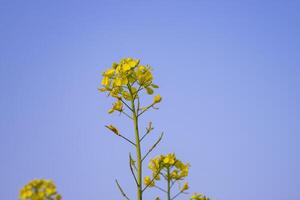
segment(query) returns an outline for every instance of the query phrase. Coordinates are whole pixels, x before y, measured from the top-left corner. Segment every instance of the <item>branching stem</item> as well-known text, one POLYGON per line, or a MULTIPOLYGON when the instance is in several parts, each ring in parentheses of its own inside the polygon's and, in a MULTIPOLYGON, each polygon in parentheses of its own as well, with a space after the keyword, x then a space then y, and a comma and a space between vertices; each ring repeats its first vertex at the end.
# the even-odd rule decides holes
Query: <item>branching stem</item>
POLYGON ((142 163, 143 162, 145 158, 149 155, 160 142, 162 140, 163 134, 162 132, 160 136, 158 139, 148 151, 144 156, 142 159, 142 163))

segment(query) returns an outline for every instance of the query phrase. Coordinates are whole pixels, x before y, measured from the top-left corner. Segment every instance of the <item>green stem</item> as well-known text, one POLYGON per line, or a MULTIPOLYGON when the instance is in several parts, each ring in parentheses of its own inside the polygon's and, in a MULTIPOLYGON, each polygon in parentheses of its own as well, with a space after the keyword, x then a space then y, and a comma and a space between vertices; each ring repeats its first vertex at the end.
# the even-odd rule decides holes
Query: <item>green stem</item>
POLYGON ((138 118, 135 107, 134 98, 131 102, 131 106, 133 114, 134 127, 135 131, 136 148, 137 162, 137 180, 138 186, 137 184, 138 189, 137 192, 138 200, 142 200, 142 163, 141 150, 140 139, 138 125, 138 118))
POLYGON ((170 175, 170 169, 168 166, 167 171, 167 190, 168 200, 171 200, 171 190, 170 175))

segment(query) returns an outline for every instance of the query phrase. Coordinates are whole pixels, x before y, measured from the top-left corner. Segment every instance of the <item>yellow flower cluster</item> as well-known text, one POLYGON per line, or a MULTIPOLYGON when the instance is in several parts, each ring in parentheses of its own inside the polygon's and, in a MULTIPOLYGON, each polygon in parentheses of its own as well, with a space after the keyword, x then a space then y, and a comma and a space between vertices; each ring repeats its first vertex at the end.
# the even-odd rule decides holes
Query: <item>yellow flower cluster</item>
POLYGON ((190 200, 209 200, 211 199, 202 194, 196 193, 194 193, 190 198, 190 200))
MULTIPOLYGON (((117 101, 109 111, 109 113, 113 113, 115 111, 123 111, 123 104, 121 100, 131 101, 138 98, 138 94, 141 90, 145 90, 150 95, 154 94, 154 89, 159 87, 152 83, 153 79, 152 70, 150 66, 140 65, 140 61, 138 59, 128 58, 124 58, 118 63, 113 63, 113 65, 102 74, 103 77, 101 83, 103 87, 98 90, 104 92, 108 92, 110 96, 111 96, 117 99, 117 101)), ((153 104, 161 102, 161 97, 158 95, 154 97, 153 104)))
POLYGON ((51 180, 37 179, 35 180, 33 180, 24 186, 20 191, 19 198, 22 200, 49 200, 47 199, 56 200, 61 200, 62 198, 62 196, 61 195, 57 193, 57 190, 55 185, 51 180))
MULTIPOLYGON (((188 164, 184 164, 181 160, 177 159, 174 153, 169 153, 171 154, 164 155, 160 155, 150 160, 148 167, 152 172, 152 176, 154 180, 156 180, 160 180, 160 175, 161 175, 166 179, 169 181, 178 181, 183 179, 188 176, 188 173, 190 165, 188 164)), ((181 191, 185 191, 189 188, 188 183, 185 183, 182 188, 181 191)), ((156 184, 153 180, 152 184, 156 184)))

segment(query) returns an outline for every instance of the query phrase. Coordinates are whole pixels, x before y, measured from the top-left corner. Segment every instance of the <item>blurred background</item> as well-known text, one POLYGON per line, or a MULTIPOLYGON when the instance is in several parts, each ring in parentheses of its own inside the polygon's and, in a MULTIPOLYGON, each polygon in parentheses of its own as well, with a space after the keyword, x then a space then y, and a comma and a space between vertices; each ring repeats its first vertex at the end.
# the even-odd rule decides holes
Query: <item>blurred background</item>
MULTIPOLYGON (((191 164, 189 180, 192 191, 208 194, 213 200, 300 199, 299 187, 300 183, 300 134, 300 77, 299 57, 300 47, 300 25, 299 1, 266 0, 236 1, 217 1, 199 0, 173 1, 167 0, 89 1, 36 1, 0 0, 0 177, 1 199, 16 200, 20 188, 33 178, 53 179, 66 200, 122 199, 114 182, 116 177, 130 197, 135 198, 134 182, 128 167, 128 151, 134 152, 131 146, 109 132, 104 126, 113 123, 129 137, 133 137, 132 125, 126 117, 106 114, 113 101, 97 91, 101 80, 101 73, 123 57, 139 58, 143 64, 150 64, 154 69, 155 83, 161 86, 156 92, 164 97, 159 109, 145 114, 140 129, 144 128, 152 120, 155 130, 145 141, 145 150, 163 130, 165 136, 159 148, 152 153, 151 157, 161 153, 176 152, 178 158, 191 164)), ((165 199, 156 189, 146 192, 146 200, 158 195, 165 199)), ((143 175, 150 175, 146 167, 143 175)), ((146 96, 145 103, 153 98, 146 96)), ((177 199, 188 199, 187 195, 177 199)))

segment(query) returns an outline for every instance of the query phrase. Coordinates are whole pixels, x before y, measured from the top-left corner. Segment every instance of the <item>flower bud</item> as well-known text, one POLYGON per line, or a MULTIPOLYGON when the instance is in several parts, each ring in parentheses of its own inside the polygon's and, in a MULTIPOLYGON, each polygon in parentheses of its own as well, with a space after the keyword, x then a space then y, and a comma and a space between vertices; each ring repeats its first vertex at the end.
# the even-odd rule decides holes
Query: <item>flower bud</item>
POLYGON ((117 128, 112 125, 106 125, 105 127, 107 128, 117 135, 121 135, 120 134, 117 128))
POLYGON ((149 187, 153 187, 154 185, 154 180, 153 182, 149 176, 145 176, 144 180, 144 184, 149 187))
POLYGON ((160 95, 156 95, 154 98, 154 102, 155 104, 161 102, 162 98, 160 95))
POLYGON ((185 182, 181 190, 181 192, 183 192, 189 189, 189 187, 188 182, 185 182))

